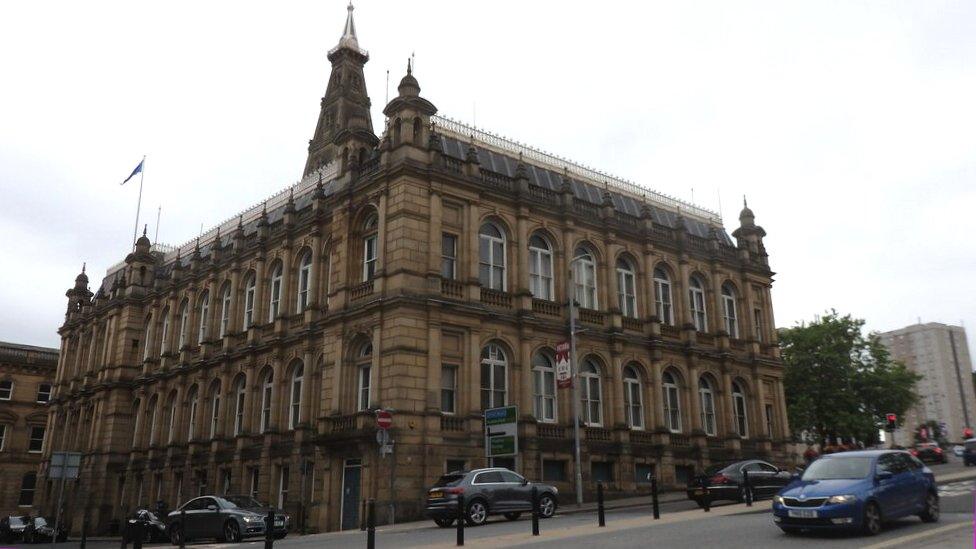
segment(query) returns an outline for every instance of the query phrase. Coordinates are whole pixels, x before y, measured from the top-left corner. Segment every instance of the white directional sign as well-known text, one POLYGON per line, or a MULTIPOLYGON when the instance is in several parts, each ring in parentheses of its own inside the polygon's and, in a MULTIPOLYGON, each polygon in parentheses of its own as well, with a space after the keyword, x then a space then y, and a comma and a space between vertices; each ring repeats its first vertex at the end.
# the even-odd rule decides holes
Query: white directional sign
POLYGON ((517 406, 508 406, 506 407, 494 408, 485 410, 485 445, 486 457, 515 456, 518 452, 517 417, 517 406))

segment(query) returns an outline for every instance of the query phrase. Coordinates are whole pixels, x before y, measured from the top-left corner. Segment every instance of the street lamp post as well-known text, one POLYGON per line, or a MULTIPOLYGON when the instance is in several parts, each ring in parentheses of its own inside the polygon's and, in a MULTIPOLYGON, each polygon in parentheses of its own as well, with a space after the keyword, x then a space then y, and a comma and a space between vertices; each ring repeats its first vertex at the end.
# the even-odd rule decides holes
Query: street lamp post
POLYGON ((574 445, 575 477, 575 492, 577 505, 581 506, 583 502, 582 469, 581 457, 580 424, 580 395, 576 343, 576 321, 577 311, 575 295, 575 284, 573 278, 573 265, 583 256, 575 256, 570 261, 567 292, 569 300, 570 356, 572 388, 572 410, 574 445))

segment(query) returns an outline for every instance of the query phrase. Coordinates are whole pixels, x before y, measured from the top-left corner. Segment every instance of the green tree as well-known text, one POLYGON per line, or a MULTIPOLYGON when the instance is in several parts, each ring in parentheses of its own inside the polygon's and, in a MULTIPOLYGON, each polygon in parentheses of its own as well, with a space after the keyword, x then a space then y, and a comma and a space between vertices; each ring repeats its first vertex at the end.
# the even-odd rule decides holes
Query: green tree
POLYGON ((805 323, 779 331, 785 369, 784 381, 790 426, 794 433, 805 431, 813 434, 821 441, 834 437, 853 437, 870 443, 877 441, 879 429, 883 427, 886 413, 896 413, 900 419, 918 398, 914 387, 921 377, 892 359, 876 333, 863 334, 864 321, 832 311, 809 324, 805 323))

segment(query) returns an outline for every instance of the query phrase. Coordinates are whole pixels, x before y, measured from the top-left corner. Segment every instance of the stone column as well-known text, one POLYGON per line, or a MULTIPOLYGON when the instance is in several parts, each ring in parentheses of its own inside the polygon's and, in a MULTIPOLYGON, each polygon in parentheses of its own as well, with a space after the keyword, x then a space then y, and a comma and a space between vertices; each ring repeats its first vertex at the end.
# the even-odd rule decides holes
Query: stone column
POLYGON ((699 387, 699 369, 695 359, 690 359, 688 365, 688 374, 689 378, 687 382, 690 399, 690 404, 689 408, 691 416, 691 420, 690 424, 693 431, 703 432, 704 428, 701 418, 701 404, 698 391, 699 387))
POLYGON ((387 245, 386 240, 388 236, 386 227, 387 223, 388 207, 388 198, 386 192, 379 195, 378 214, 377 241, 377 268, 376 272, 374 292, 378 293, 382 293, 384 289, 386 281, 386 275, 387 259, 386 255, 387 245))
POLYGON ((610 241, 605 241, 606 256, 601 265, 606 284, 601 284, 601 292, 605 292, 604 300, 602 301, 604 310, 612 313, 621 311, 618 294, 618 284, 615 259, 620 247, 610 241))
MULTIPOLYGON (((637 282, 637 288, 644 286, 644 291, 638 292, 643 295, 643 318, 647 318, 657 315, 655 290, 654 285, 654 267, 656 259, 651 249, 650 245, 646 245, 643 254, 644 271, 642 279, 637 282)), ((665 319, 658 319, 663 322, 665 319)))
POLYGON ((468 220, 466 229, 468 236, 467 254, 468 272, 468 299, 474 301, 480 301, 479 274, 479 266, 480 248, 479 244, 480 218, 479 207, 477 203, 471 202, 468 206, 468 220))
POLYGON ((754 302, 751 285, 748 280, 744 275, 740 274, 739 283, 741 289, 737 304, 738 310, 739 338, 746 340, 755 340, 756 329, 753 316, 754 302))
POLYGON ((319 309, 323 301, 321 295, 320 286, 322 267, 322 239, 317 228, 316 228, 312 238, 311 251, 311 268, 308 289, 307 307, 313 309, 319 309))
MULTIPOLYGON (((442 247, 442 198, 439 191, 435 189, 431 189, 429 193, 428 252, 428 278, 440 275, 440 268, 441 256, 443 252, 442 247)), ((429 289, 435 292, 439 292, 440 288, 431 288, 429 289)), ((459 279, 461 273, 457 273, 459 279)))
POLYGON ((521 376, 520 377, 520 388, 517 400, 513 398, 513 402, 517 402, 522 411, 522 415, 526 415, 531 414, 535 417, 535 411, 533 405, 533 395, 534 391, 531 352, 531 339, 523 333, 517 350, 521 376))
POLYGON ((653 412, 653 427, 656 429, 665 429, 663 390, 662 376, 663 378, 663 364, 661 360, 651 360, 653 381, 649 385, 651 389, 653 412))
MULTIPOLYGON (((372 344, 372 354, 370 376, 370 388, 369 403, 371 408, 383 404, 382 393, 388 389, 389 380, 382 364, 382 345, 381 328, 378 326, 373 329, 371 336, 372 344)), ((352 380, 354 385, 358 377, 358 373, 352 380)))
MULTIPOLYGON (((341 331, 333 334, 326 331, 323 335, 324 338, 334 337, 334 342, 335 354, 333 358, 333 366, 331 380, 331 401, 329 407, 330 413, 334 415, 339 414, 341 410, 341 401, 342 389, 344 381, 343 370, 345 365, 346 343, 343 338, 341 331)), ((275 372, 275 376, 279 375, 275 372)))
POLYGON ((255 287, 254 320, 252 324, 257 325, 261 325, 274 320, 268 318, 269 310, 269 283, 267 279, 266 267, 267 263, 263 251, 256 257, 255 280, 255 287))
POLYGON ((720 398, 720 404, 724 417, 722 423, 725 436, 731 436, 735 435, 734 420, 735 416, 731 396, 731 391, 732 383, 731 376, 727 371, 723 371, 722 376, 722 386, 719 392, 720 398))
POLYGON ((299 423, 311 426, 313 425, 312 406, 312 387, 314 378, 315 368, 312 351, 309 347, 303 351, 302 357, 304 370, 302 387, 301 392, 301 405, 299 413, 299 423))
POLYGON ((612 399, 612 422, 607 427, 627 426, 627 421, 625 414, 624 405, 625 395, 623 394, 622 375, 622 361, 619 353, 612 353, 611 366, 609 379, 611 387, 609 394, 612 399))
MULTIPOLYGON (((440 392, 442 367, 441 360, 442 351, 441 340, 441 326, 439 322, 431 321, 428 325, 428 341, 427 364, 428 369, 427 378, 427 392, 426 405, 427 411, 435 413, 441 411, 440 392)), ((455 399, 455 411, 459 413, 458 403, 456 394, 455 399)), ((460 376, 460 370, 456 373, 460 376)))
POLYGON ((751 395, 753 403, 753 415, 754 419, 749 423, 753 424, 750 428, 752 438, 759 438, 772 437, 772 433, 767 433, 765 427, 765 391, 761 376, 756 372, 752 378, 752 383, 754 387, 753 394, 751 395))
POLYGON ((483 412, 481 405, 481 397, 480 378, 481 364, 480 331, 472 329, 470 333, 469 338, 469 351, 467 359, 469 367, 461 369, 469 371, 469 376, 467 380, 469 389, 467 397, 468 403, 467 407, 470 412, 479 414, 483 412))
MULTIPOLYGON (((515 294, 530 295, 529 285, 528 218, 529 212, 527 206, 520 206, 517 218, 515 238, 511 244, 515 249, 515 253, 509 255, 515 259, 512 264, 513 270, 513 279, 515 282, 513 290, 515 294)), ((531 296, 529 300, 521 304, 521 308, 526 308, 531 309, 531 296)))
POLYGON ((779 433, 782 439, 787 440, 790 438, 790 430, 788 422, 787 409, 785 395, 785 388, 782 379, 777 379, 774 383, 774 387, 777 391, 777 402, 779 410, 779 433))
POLYGON ((296 300, 294 291, 295 285, 296 271, 294 267, 294 252, 293 245, 288 241, 282 248, 282 282, 281 295, 279 305, 279 315, 286 318, 295 312, 296 300))
POLYGON ((709 280, 705 282, 711 286, 706 290, 708 294, 708 307, 710 307, 712 312, 708 315, 708 323, 710 332, 714 334, 725 330, 724 319, 724 309, 722 306, 721 294, 722 274, 713 270, 710 274, 709 280))
POLYGON ((673 293, 675 311, 674 312, 675 320, 678 325, 682 327, 689 324, 693 324, 694 321, 691 315, 689 299, 689 285, 690 269, 686 260, 682 259, 679 264, 678 280, 673 281, 672 293, 673 293))

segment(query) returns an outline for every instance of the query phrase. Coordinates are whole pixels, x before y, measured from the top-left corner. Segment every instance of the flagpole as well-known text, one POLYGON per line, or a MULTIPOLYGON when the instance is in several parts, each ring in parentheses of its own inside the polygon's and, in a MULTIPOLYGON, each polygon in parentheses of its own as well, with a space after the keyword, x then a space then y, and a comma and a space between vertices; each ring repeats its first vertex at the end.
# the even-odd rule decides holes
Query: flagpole
POLYGON ((141 199, 143 187, 144 173, 144 163, 146 156, 144 155, 141 165, 142 169, 140 171, 140 185, 137 206, 137 211, 134 230, 133 237, 133 246, 135 246, 137 236, 139 220, 141 205, 141 199))
POLYGON ((161 214, 161 205, 158 206, 157 218, 157 222, 155 228, 155 232, 153 241, 154 243, 158 242, 158 231, 160 222, 161 214))

